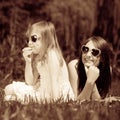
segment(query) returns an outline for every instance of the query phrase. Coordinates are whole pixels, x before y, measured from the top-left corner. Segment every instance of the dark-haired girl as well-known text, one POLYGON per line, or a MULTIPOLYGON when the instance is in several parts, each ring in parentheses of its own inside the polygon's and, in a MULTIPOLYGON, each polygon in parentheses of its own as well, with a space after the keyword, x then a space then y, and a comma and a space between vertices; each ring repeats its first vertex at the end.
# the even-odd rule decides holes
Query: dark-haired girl
POLYGON ((110 58, 111 52, 110 45, 101 37, 97 36, 93 36, 88 39, 83 41, 81 44, 80 52, 80 56, 79 59, 75 59, 71 61, 68 65, 69 75, 69 77, 76 99, 81 100, 94 100, 104 98, 106 97, 109 91, 111 83, 111 77, 110 62, 110 58))

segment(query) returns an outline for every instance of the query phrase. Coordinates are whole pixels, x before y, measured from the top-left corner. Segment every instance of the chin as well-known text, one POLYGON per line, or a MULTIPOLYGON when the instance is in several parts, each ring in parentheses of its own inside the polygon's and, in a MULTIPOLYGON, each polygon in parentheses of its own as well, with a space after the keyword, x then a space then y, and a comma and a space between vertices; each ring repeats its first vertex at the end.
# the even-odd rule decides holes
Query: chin
POLYGON ((85 63, 83 64, 87 67, 89 67, 95 64, 92 63, 85 63))

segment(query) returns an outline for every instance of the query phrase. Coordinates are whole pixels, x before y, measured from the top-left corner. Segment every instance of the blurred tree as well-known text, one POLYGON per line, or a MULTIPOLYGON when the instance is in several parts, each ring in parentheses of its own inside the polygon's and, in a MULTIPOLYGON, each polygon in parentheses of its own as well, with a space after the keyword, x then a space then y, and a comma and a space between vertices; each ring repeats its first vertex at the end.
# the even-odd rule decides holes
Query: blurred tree
MULTIPOLYGON (((1 44, 0 45, 0 64, 1 62, 0 69, 3 71, 0 71, 0 76, 4 76, 1 74, 7 74, 13 78, 14 79, 23 78, 23 73, 24 69, 23 65, 24 65, 22 60, 21 49, 26 45, 25 38, 25 34, 28 24, 32 22, 31 21, 42 18, 44 15, 40 11, 47 0, 45 1, 38 0, 36 3, 34 0, 29 0, 29 2, 24 0, 20 0, 16 1, 12 0, 5 0, 7 1, 2 0, 1 2, 0 0, 0 34, 1 32, 0 40, 1 44), (5 64, 8 62, 10 64, 5 64), (10 69, 7 69, 8 68, 10 69)), ((10 80, 9 82, 11 82, 10 80)), ((5 78, 6 80, 6 77, 5 78)))
POLYGON ((120 19, 120 9, 119 4, 120 6, 120 0, 100 0, 102 1, 98 1, 98 8, 97 6, 98 10, 97 25, 95 29, 94 28, 94 32, 93 34, 99 35, 104 37, 105 38, 112 44, 113 48, 114 58, 112 59, 113 61, 112 60, 113 70, 114 74, 117 74, 117 77, 118 75, 120 79, 120 74, 119 76, 120 70, 120 21, 119 23, 120 19))
MULTIPOLYGON (((0 37, 2 44, 0 46, 2 49, 0 52, 1 58, 2 59, 1 64, 5 65, 4 66, 3 68, 3 65, 1 71, 7 75, 5 76, 10 75, 8 76, 12 78, 16 75, 13 74, 16 72, 16 68, 20 67, 18 66, 17 66, 16 62, 19 61, 19 60, 21 56, 16 55, 19 54, 20 50, 21 49, 17 49, 19 45, 22 45, 23 43, 24 42, 20 39, 23 37, 21 37, 23 33, 20 32, 24 30, 24 24, 23 19, 25 19, 25 15, 28 14, 26 10, 20 9, 22 8, 24 4, 20 1, 22 0, 16 1, 11 0, 9 1, 4 1, 0 2, 0 9, 2 16, 0 18, 2 26, 0 32, 5 33, 0 37), (10 64, 5 64, 8 62, 10 64), (3 49, 4 47, 6 49, 3 49), (23 25, 20 24, 22 23, 23 25), (8 68, 10 69, 5 69, 8 68)), ((18 71, 18 73, 17 76, 19 73, 18 71)), ((6 81, 6 76, 5 79, 6 81)), ((9 82, 11 82, 10 80, 9 82)))
POLYGON ((91 35, 92 32, 96 24, 96 8, 97 0, 88 1, 86 0, 70 0, 72 1, 66 0, 50 0, 46 5, 45 9, 44 10, 50 18, 55 24, 56 26, 59 39, 60 44, 65 52, 65 51, 67 48, 69 52, 66 54, 73 55, 75 58, 77 51, 78 53, 79 43, 80 45, 80 40, 85 37, 91 35))
POLYGON ((114 56, 113 63, 115 70, 117 67, 117 73, 119 76, 120 70, 117 66, 120 66, 120 24, 120 0, 83 0, 36 0, 38 1, 32 0, 17 0, 19 1, 11 0, 1 0, 0 3, 0 59, 0 69, 3 71, 0 71, 0 75, 3 79, 3 76, 10 73, 11 77, 17 79, 23 76, 24 67, 23 60, 21 53, 21 49, 26 46, 25 39, 26 39, 25 34, 28 24, 41 20, 45 20, 52 21, 55 25, 57 32, 59 42, 61 47, 63 51, 64 56, 67 62, 74 58, 78 56, 80 43, 82 39, 92 35, 100 35, 107 39, 113 46, 114 50, 114 56))

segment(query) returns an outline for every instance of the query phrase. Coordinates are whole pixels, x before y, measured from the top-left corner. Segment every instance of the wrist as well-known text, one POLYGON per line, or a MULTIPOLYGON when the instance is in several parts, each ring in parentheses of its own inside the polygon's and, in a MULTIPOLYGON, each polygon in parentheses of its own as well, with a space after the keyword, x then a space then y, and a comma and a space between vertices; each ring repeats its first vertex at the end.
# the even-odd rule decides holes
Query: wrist
POLYGON ((96 82, 89 79, 87 79, 86 83, 89 84, 94 85, 95 83, 96 82))
POLYGON ((26 63, 25 61, 26 65, 31 65, 31 61, 26 61, 26 63))

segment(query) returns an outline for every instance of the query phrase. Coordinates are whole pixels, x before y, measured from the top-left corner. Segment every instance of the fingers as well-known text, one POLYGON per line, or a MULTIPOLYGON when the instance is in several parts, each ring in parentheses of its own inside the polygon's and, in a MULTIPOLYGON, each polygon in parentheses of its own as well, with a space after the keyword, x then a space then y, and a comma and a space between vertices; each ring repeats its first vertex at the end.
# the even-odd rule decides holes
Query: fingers
POLYGON ((95 66, 90 66, 89 69, 96 73, 99 73, 99 68, 95 66))
POLYGON ((29 47, 26 47, 22 49, 23 52, 27 51, 31 51, 33 49, 29 47))
POLYGON ((93 82, 94 83, 97 79, 99 76, 99 69, 98 68, 94 66, 90 66, 87 72, 87 78, 89 82, 93 82))
POLYGON ((33 50, 29 47, 24 48, 22 50, 24 59, 27 61, 31 61, 32 51, 33 50))

